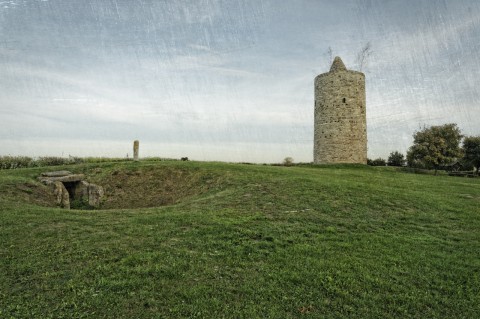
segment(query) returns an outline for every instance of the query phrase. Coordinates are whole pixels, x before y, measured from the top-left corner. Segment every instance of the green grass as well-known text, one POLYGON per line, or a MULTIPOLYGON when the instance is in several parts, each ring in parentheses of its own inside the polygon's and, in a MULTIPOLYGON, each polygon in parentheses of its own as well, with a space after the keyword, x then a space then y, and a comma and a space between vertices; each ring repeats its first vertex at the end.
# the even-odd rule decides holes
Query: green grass
POLYGON ((158 192, 158 196, 173 195, 168 206, 141 208, 135 201, 125 200, 125 207, 106 210, 68 210, 38 206, 48 201, 37 198, 46 192, 34 179, 46 168, 35 168, 0 171, 0 318, 476 318, 480 312, 480 179, 472 179, 410 174, 393 169, 349 165, 278 167, 254 165, 170 161, 95 163, 67 166, 70 171, 85 173, 92 182, 106 182, 115 176, 146 179, 144 185, 131 181, 133 195, 151 199, 162 183, 155 184, 155 172, 172 172, 178 179, 170 179, 185 189, 176 193, 171 186, 158 192), (182 182, 177 174, 193 179, 195 183, 182 182))

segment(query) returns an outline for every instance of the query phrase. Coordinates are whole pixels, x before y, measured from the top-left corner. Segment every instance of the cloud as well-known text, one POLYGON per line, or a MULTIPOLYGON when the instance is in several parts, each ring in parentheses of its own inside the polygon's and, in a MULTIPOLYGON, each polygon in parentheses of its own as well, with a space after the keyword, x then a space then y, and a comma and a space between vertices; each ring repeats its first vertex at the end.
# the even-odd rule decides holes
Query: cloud
POLYGON ((479 99, 478 80, 474 75, 479 69, 477 44, 478 32, 478 6, 473 6, 471 15, 464 15, 466 3, 453 5, 455 10, 445 9, 428 1, 420 1, 407 8, 403 3, 376 1, 365 2, 349 1, 340 4, 329 1, 298 1, 294 3, 273 1, 194 1, 190 2, 118 1, 115 9, 110 2, 88 1, 77 2, 51 2, 50 6, 29 5, 15 13, 11 9, 0 26, 8 37, 0 45, 0 84, 5 89, 0 92, 0 139, 16 131, 20 139, 28 133, 49 138, 63 132, 74 140, 89 137, 92 141, 129 140, 135 135, 145 140, 164 140, 174 144, 188 145, 189 140, 207 148, 213 144, 229 141, 233 144, 261 142, 303 147, 312 142, 313 118, 313 79, 317 74, 328 70, 326 50, 330 45, 352 69, 356 51, 368 40, 372 42, 374 53, 367 70, 367 108, 370 150, 388 152, 393 148, 405 148, 413 130, 421 124, 454 119, 472 131, 480 125, 473 117, 472 103, 479 99))

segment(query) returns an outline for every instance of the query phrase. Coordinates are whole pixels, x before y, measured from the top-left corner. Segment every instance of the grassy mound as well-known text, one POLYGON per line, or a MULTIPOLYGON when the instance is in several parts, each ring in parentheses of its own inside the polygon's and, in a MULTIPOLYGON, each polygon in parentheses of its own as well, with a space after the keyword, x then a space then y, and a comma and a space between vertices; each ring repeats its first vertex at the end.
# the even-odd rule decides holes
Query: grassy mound
MULTIPOLYGON (((175 204, 191 197, 202 194, 213 188, 217 188, 220 184, 224 182, 224 178, 220 176, 213 171, 191 166, 171 163, 167 165, 160 163, 147 163, 125 162, 107 165, 85 165, 68 168, 76 173, 83 173, 87 181, 104 187, 105 196, 100 209, 126 209, 155 207, 175 204)), ((10 193, 11 196, 19 198, 24 201, 39 205, 53 207, 55 200, 51 188, 33 180, 29 180, 22 184, 18 184, 10 193)), ((84 209, 93 209, 80 203, 77 206, 73 200, 71 208, 84 209)), ((42 172, 57 170, 55 168, 43 168, 42 172)))
POLYGON ((109 195, 124 196, 120 204, 105 202, 109 210, 85 211, 43 207, 31 200, 31 193, 37 186, 34 178, 43 170, 35 168, 0 172, 0 317, 29 318, 76 318, 93 317, 116 318, 317 318, 331 317, 384 318, 474 318, 480 311, 480 180, 409 174, 390 169, 358 166, 278 167, 214 163, 176 162, 146 163, 121 163, 84 164, 67 168, 77 173, 86 173, 90 182, 107 185, 109 195), (145 197, 146 206, 134 201, 145 193, 154 194, 142 185, 151 185, 165 195, 145 197), (124 190, 133 188, 143 189, 127 201, 124 190), (167 202, 159 201, 170 192, 179 193, 167 202), (121 208, 127 202, 137 209, 121 208))

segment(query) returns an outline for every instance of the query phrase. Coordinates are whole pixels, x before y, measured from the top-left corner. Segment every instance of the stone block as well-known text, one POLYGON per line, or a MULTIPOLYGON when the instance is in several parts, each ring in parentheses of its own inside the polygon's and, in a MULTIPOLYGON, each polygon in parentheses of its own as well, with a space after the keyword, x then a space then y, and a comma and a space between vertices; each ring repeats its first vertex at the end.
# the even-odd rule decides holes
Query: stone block
POLYGON ((53 177, 43 177, 45 176, 39 177, 39 179, 40 181, 46 184, 47 184, 50 182, 79 182, 83 180, 85 176, 82 174, 70 174, 72 175, 53 177))
POLYGON ((104 190, 101 186, 93 184, 89 184, 88 187, 88 204, 91 206, 96 208, 100 206, 102 200, 104 195, 104 190))
POLYGON ((135 139, 133 147, 134 161, 138 161, 139 159, 139 142, 140 141, 136 140, 135 139))
POLYGON ((67 190, 62 182, 56 181, 58 182, 52 182, 51 185, 53 185, 53 192, 56 198, 56 204, 61 207, 66 209, 70 209, 70 198, 69 194, 67 190))
POLYGON ((68 171, 64 170, 63 171, 45 172, 41 174, 41 176, 46 177, 60 177, 65 176, 72 175, 72 173, 68 171))

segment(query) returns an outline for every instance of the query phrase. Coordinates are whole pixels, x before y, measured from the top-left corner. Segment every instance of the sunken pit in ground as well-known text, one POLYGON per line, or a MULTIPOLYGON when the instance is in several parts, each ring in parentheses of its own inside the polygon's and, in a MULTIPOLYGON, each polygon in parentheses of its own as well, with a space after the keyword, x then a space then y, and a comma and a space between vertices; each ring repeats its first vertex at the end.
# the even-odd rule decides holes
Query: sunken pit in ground
POLYGON ((122 209, 155 207, 176 204, 188 199, 202 194, 219 185, 220 181, 219 176, 207 171, 198 168, 146 166, 134 167, 123 166, 117 168, 113 167, 86 169, 80 172, 73 173, 69 171, 56 171, 44 172, 37 178, 42 184, 36 185, 37 190, 32 192, 31 201, 39 205, 61 207, 67 209, 122 209))

